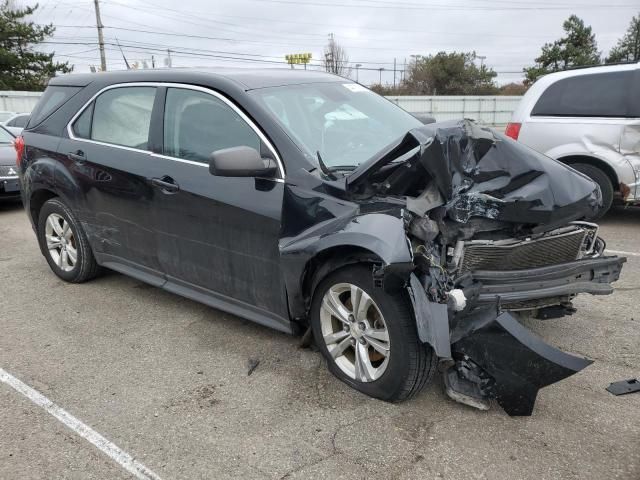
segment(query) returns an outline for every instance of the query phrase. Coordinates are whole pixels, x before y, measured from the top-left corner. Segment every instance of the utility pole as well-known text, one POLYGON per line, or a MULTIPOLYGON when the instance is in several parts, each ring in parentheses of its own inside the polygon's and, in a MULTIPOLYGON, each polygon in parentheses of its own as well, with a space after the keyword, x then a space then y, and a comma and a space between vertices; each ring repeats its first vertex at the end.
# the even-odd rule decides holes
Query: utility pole
POLYGON ((478 55, 477 58, 480 59, 481 63, 480 70, 483 71, 484 65, 484 61, 487 57, 483 55, 483 56, 478 55))
POLYGON ((396 84, 396 59, 394 56, 394 62, 393 79, 393 88, 395 92, 396 84))
POLYGON ((356 83, 359 83, 359 68, 363 65, 358 63, 358 64, 355 65, 356 71, 356 83))
POLYGON ((331 73, 336 73, 335 60, 336 60, 334 56, 335 50, 334 34, 330 32, 328 36, 329 38, 328 51, 325 55, 325 62, 327 67, 327 71, 331 73))
POLYGON ((172 67, 171 50, 172 49, 167 49, 167 67, 170 68, 172 67))
POLYGON ((96 19, 98 35, 98 39, 100 55, 101 63, 101 70, 105 71, 107 70, 105 53, 103 33, 103 29, 104 27, 101 21, 99 5, 99 0, 94 0, 94 3, 96 19))
POLYGON ((379 70, 379 85, 383 86, 382 85, 382 80, 381 82, 382 75, 382 71, 385 70, 383 67, 380 67, 379 70))

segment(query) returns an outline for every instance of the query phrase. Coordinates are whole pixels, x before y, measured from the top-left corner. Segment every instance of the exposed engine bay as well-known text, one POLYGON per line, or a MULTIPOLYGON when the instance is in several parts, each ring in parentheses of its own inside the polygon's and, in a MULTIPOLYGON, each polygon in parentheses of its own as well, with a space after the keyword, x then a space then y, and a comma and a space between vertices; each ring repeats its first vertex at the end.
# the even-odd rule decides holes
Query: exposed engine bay
POLYGON ((414 261, 408 288, 412 300, 420 338, 433 347, 443 366, 447 393, 455 400, 479 408, 488 408, 488 399, 495 398, 510 415, 531 415, 538 389, 574 374, 589 365, 590 361, 560 351, 546 344, 518 322, 518 317, 528 316, 540 319, 558 318, 576 312, 571 300, 579 293, 610 294, 626 259, 605 256, 605 243, 598 235, 598 225, 579 220, 599 206, 601 200, 599 188, 582 174, 470 121, 429 125, 413 131, 359 168, 346 178, 347 191, 360 200, 373 199, 379 196, 405 198, 402 218, 414 261))

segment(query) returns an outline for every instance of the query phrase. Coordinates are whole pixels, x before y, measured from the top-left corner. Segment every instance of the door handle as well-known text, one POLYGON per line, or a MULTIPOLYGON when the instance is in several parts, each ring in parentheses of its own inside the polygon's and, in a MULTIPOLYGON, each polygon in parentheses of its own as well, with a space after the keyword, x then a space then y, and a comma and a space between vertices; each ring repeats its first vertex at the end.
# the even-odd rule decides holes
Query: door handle
POLYGON ((163 193, 171 194, 179 191, 179 186, 172 178, 167 176, 163 176, 162 178, 152 178, 151 181, 152 185, 156 186, 156 187, 160 188, 163 193))
POLYGON ((84 162, 86 161, 86 157, 85 153, 81 150, 78 150, 74 152, 70 152, 67 154, 68 158, 77 162, 84 162))

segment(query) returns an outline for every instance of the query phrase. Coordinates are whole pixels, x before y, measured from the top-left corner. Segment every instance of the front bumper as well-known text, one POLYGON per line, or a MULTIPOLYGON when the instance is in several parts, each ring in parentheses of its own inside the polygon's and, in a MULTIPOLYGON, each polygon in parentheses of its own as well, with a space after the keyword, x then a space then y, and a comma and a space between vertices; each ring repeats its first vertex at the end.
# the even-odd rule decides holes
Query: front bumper
POLYGON ((562 380, 580 371, 592 363, 590 360, 572 355, 557 349, 546 343, 523 326, 509 313, 503 313, 497 316, 478 310, 468 321, 477 325, 471 333, 453 344, 452 348, 457 358, 468 359, 479 366, 488 381, 482 383, 479 388, 480 394, 487 398, 495 398, 509 416, 527 416, 532 414, 538 391, 542 388, 562 380))
POLYGON ((549 345, 520 324, 510 310, 518 310, 525 306, 534 304, 543 306, 565 301, 578 293, 609 294, 613 292, 612 282, 617 281, 626 258, 611 256, 583 259, 550 266, 508 271, 475 271, 465 274, 456 281, 456 287, 462 289, 467 299, 467 306, 462 311, 454 312, 444 304, 431 301, 416 275, 412 274, 409 288, 416 318, 418 334, 422 341, 431 345, 439 358, 453 369, 454 384, 448 383, 448 392, 455 400, 474 405, 494 397, 509 415, 531 415, 539 389, 571 376, 589 365, 591 361, 561 351, 549 345), (472 390, 476 396, 470 403, 459 399, 472 390))
POLYGON ((471 273, 473 279, 481 285, 476 301, 479 305, 486 304, 498 304, 502 310, 519 310, 526 309, 528 305, 538 305, 537 301, 575 295, 579 293, 588 293, 596 295, 606 295, 614 292, 611 283, 618 280, 622 266, 627 260, 623 257, 612 256, 579 260, 561 264, 522 270, 500 271, 476 271, 471 273))

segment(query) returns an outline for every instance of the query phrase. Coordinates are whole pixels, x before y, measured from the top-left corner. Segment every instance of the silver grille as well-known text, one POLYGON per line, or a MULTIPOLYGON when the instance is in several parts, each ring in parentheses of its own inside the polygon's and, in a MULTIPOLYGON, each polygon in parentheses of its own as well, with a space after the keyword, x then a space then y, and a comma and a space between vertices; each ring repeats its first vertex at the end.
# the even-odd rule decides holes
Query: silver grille
POLYGON ((0 177, 16 177, 18 174, 18 168, 15 166, 0 166, 0 177))
POLYGON ((484 270, 516 270, 540 267, 568 262, 578 259, 582 251, 587 230, 580 228, 556 235, 549 235, 534 240, 484 241, 466 241, 462 262, 461 272, 484 270))

